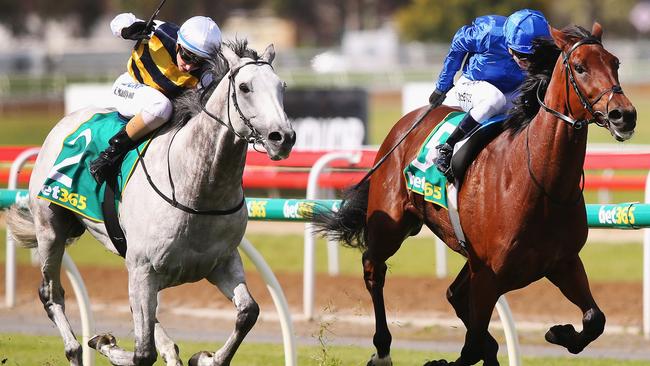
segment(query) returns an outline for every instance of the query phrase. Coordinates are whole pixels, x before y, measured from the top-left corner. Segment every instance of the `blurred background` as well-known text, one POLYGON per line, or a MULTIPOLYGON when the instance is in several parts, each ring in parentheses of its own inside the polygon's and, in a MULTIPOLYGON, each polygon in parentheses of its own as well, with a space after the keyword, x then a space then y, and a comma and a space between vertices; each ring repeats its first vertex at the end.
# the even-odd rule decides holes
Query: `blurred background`
MULTIPOLYGON (((165 4, 157 18, 179 24, 191 16, 199 14, 209 16, 216 20, 222 29, 225 39, 246 38, 252 47, 261 50, 269 43, 274 43, 277 50, 276 69, 292 89, 311 88, 360 88, 367 93, 368 112, 362 117, 365 129, 362 144, 379 144, 392 124, 402 115, 402 90, 407 82, 425 82, 431 85, 421 93, 424 102, 437 77, 452 36, 459 27, 484 14, 509 14, 523 6, 544 11, 552 25, 558 28, 575 23, 590 29, 593 22, 598 20, 605 28, 605 46, 622 60, 621 81, 624 89, 638 89, 650 80, 650 2, 634 0, 564 0, 528 1, 516 0, 475 2, 470 0, 354 0, 342 1, 268 0, 228 0, 220 1, 192 0, 172 1, 165 4)), ((32 126, 26 136, 17 131, 17 136, 4 133, 0 140, 4 144, 40 144, 48 130, 42 131, 37 126, 47 121, 50 126, 63 114, 65 88, 72 83, 110 83, 124 71, 132 42, 112 36, 108 23, 119 12, 132 12, 146 21, 160 1, 76 0, 45 1, 41 0, 0 0, 0 94, 0 120, 9 130, 32 126)))
MULTIPOLYGON (((288 84, 284 105, 298 132, 297 149, 355 148, 379 145, 393 124, 410 109, 427 102, 456 29, 483 14, 508 14, 525 7, 541 10, 556 29, 575 23, 589 29, 596 20, 604 26, 604 46, 621 60, 620 78, 623 89, 638 109, 637 133, 629 142, 615 144, 607 130, 590 127, 588 150, 650 152, 650 131, 647 121, 650 111, 650 1, 628 0, 444 0, 167 0, 157 19, 180 24, 193 15, 211 16, 220 26, 225 39, 245 38, 259 52, 271 42, 276 46, 275 70, 288 84)), ((9 146, 39 146, 53 125, 75 106, 101 102, 101 95, 125 69, 133 43, 111 35, 109 21, 120 12, 131 12, 141 19, 148 19, 160 0, 0 0, 0 150, 9 151, 9 146)), ((642 230, 593 230, 582 254, 594 292, 608 316, 607 336, 595 343, 596 351, 581 358, 563 358, 567 354, 551 351, 540 355, 554 359, 527 360, 528 365, 648 365, 650 341, 641 336, 642 230)), ((439 279, 434 278, 432 234, 411 239, 389 263, 391 280, 387 281, 390 314, 417 313, 425 318, 456 319, 443 293, 464 262, 460 256, 449 252, 449 270, 439 279)), ((33 350, 33 339, 17 337, 17 333, 55 334, 34 294, 41 274, 26 250, 19 251, 19 306, 13 312, 0 308, 0 359, 9 354, 9 365, 20 364, 33 350), (44 320, 41 328, 27 326, 37 319, 44 320), (6 352, 20 347, 22 353, 6 352)), ((300 313, 303 263, 303 224, 250 222, 247 237, 263 255, 280 279, 294 313, 300 313)), ((114 329, 131 336, 123 262, 86 235, 69 251, 89 284, 94 306, 103 311, 123 305, 121 325, 103 325, 101 330, 114 329)), ((317 247, 318 305, 320 313, 373 316, 360 274, 358 251, 342 250, 340 275, 328 276, 324 244, 317 247)), ((546 280, 544 284, 514 293, 510 299, 516 319, 542 323, 538 328, 522 329, 522 342, 538 347, 549 324, 580 322, 580 313, 546 280)), ((338 347, 331 357, 344 359, 341 363, 320 362, 329 349, 320 336, 333 325, 324 321, 299 324, 297 333, 320 344, 315 349, 301 350, 302 363, 317 365, 364 364, 370 352, 372 330, 355 323, 333 335, 333 345, 361 345, 349 351, 350 358, 338 347), (343 337, 352 327, 363 340, 355 342, 343 337)), ((587 172, 587 182, 607 181, 600 186, 587 185, 585 195, 587 203, 643 201, 648 162, 629 169, 596 168, 587 172)), ((456 354, 463 336, 462 324, 421 326, 407 320, 392 326, 404 338, 457 342, 447 351, 456 354)), ((170 302, 194 301, 197 308, 232 307, 205 282, 187 293, 166 295, 170 302), (196 295, 208 292, 215 296, 199 301, 196 295)), ((254 267, 247 260, 245 264, 256 297, 261 298, 262 307, 272 312, 272 304, 254 267)), ((64 364, 59 337, 50 337, 50 353, 27 364, 64 364)), ((247 196, 306 196, 303 189, 248 189, 247 196)), ((275 361, 267 361, 258 354, 239 364, 256 365, 281 364, 282 348, 272 345, 275 361)), ((5 243, 0 239, 0 268, 5 266, 5 243)), ((0 173, 8 171, 12 161, 0 158, 0 173)), ((422 364, 422 352, 403 365, 422 364)), ((216 329, 215 319, 202 317, 200 321, 216 329)), ((4 225, 0 214, 0 235, 4 236, 4 225)), ((197 331, 184 338, 196 341, 197 331)), ((0 184, 6 184, 6 174, 0 174, 0 184)), ((419 349, 435 349, 429 343, 419 349)), ((539 351, 526 356, 540 356, 539 351)))

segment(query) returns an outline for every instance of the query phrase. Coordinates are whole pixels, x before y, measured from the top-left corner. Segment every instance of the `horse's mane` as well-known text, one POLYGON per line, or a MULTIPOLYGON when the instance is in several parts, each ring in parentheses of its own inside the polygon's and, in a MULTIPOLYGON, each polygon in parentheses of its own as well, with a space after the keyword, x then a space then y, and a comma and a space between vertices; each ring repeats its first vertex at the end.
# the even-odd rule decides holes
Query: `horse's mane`
MULTIPOLYGON (((191 118, 201 112, 202 108, 201 103, 201 96, 204 90, 193 88, 184 91, 173 100, 174 112, 169 125, 175 127, 184 125, 191 118)), ((213 79, 212 83, 205 92, 210 95, 229 70, 229 65, 219 50, 207 60, 207 69, 212 75, 213 79)), ((255 60, 261 58, 255 50, 248 48, 248 41, 245 39, 236 39, 233 41, 228 41, 221 45, 231 49, 241 58, 245 57, 255 60)), ((204 101, 207 101, 207 96, 204 101)))
MULTIPOLYGON (((508 113, 508 118, 504 124, 504 128, 511 131, 511 134, 515 135, 524 129, 538 112, 540 107, 537 97, 539 87, 539 97, 543 100, 555 65, 561 52, 552 39, 547 39, 539 38, 533 41, 534 51, 533 55, 529 59, 530 65, 527 77, 519 88, 520 94, 513 102, 513 106, 508 113)), ((564 28, 562 31, 567 37, 577 40, 591 36, 591 33, 581 26, 573 25, 564 28)))

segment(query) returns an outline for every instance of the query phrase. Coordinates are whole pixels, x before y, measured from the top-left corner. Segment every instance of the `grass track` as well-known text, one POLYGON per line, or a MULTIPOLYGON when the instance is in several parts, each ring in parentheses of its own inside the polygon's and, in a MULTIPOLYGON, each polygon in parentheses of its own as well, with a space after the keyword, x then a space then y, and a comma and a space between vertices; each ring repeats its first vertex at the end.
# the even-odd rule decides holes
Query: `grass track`
MULTIPOLYGON (((46 366, 62 365, 66 363, 61 340, 54 336, 42 336, 36 337, 17 334, 0 334, 0 362, 5 366, 32 366, 39 365, 46 366)), ((371 348, 351 347, 298 347, 298 363, 303 366, 364 366, 369 356, 372 352, 371 348)), ((259 366, 284 365, 284 356, 282 346, 278 345, 244 343, 232 362, 233 365, 259 366)), ((523 363, 528 366, 635 366, 648 365, 647 361, 622 361, 606 359, 564 358, 545 358, 524 358, 523 363)), ((393 350, 392 355, 393 360, 398 364, 404 366, 420 366, 427 360, 444 358, 453 359, 455 355, 422 351, 402 350, 393 350)), ((216 344, 179 342, 182 360, 187 361, 192 354, 201 350, 216 349, 216 344)), ((105 366, 110 365, 105 358, 98 356, 96 366, 105 366)), ((127 349, 132 344, 132 340, 122 339, 120 343, 127 349)), ((501 364, 507 365, 506 357, 500 357, 501 364)), ((164 365, 160 358, 156 365, 164 365)))

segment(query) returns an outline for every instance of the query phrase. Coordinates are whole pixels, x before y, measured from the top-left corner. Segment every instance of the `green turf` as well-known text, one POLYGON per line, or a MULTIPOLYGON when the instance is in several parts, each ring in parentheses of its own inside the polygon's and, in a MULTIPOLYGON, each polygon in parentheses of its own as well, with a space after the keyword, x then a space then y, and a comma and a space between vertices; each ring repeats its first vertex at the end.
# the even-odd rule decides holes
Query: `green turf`
MULTIPOLYGON (((42 336, 36 337, 17 334, 0 334, 0 360, 3 366, 50 366, 66 364, 62 343, 58 337, 50 336, 42 336)), ((298 355, 298 364, 312 366, 348 366, 365 365, 369 356, 373 351, 369 348, 329 346, 326 342, 325 347, 299 347, 297 351, 298 355)), ((260 366, 277 365, 284 365, 284 353, 281 345, 261 344, 248 343, 245 341, 233 360, 232 365, 260 366)), ((648 365, 647 361, 621 361, 602 358, 596 359, 575 357, 559 358, 527 358, 522 361, 526 366, 627 366, 648 365)), ((455 355, 421 351, 393 349, 392 354, 394 364, 408 366, 420 366, 427 360, 446 358, 453 359, 455 355)), ((181 359, 187 361, 193 353, 203 350, 214 350, 218 345, 209 343, 199 343, 179 342, 179 347, 181 351, 181 359)), ((110 365, 106 359, 100 355, 96 355, 96 366, 110 365)), ((120 344, 127 349, 132 349, 131 340, 125 339, 119 339, 120 344)), ((501 355, 500 360, 501 364, 507 364, 507 358, 501 355)), ((163 361, 159 358, 155 365, 163 365, 163 361)))
POLYGON ((55 109, 42 111, 42 110, 33 111, 27 110, 14 111, 7 113, 0 113, 0 124, 2 127, 2 132, 0 135, 0 145, 41 145, 52 127, 62 118, 62 111, 58 108, 53 108, 55 109))
MULTIPOLYGON (((621 243, 611 244, 589 242, 583 250, 581 254, 590 279, 594 281, 640 281, 642 277, 642 247, 640 243, 621 243)), ((262 255, 273 270, 278 272, 301 273, 303 269, 303 236, 295 234, 289 235, 273 235, 251 234, 246 236, 262 255)), ((435 247, 433 238, 411 238, 406 241, 397 253, 388 261, 389 273, 404 276, 435 276, 435 247)), ((78 266, 94 266, 123 267, 123 262, 121 258, 109 252, 86 233, 81 240, 69 247, 68 251, 78 266)), ((360 259, 362 254, 356 249, 339 247, 340 273, 354 276, 361 275, 360 259)), ((321 273, 327 272, 327 250, 324 240, 318 240, 316 248, 316 270, 321 273)), ((464 262, 461 256, 448 250, 448 272, 452 277, 458 272, 464 262)), ((17 254, 19 263, 29 263, 29 251, 19 247, 17 254)), ((4 230, 1 230, 0 261, 5 262, 4 230)), ((245 269, 254 271, 254 265, 243 255, 245 269)))

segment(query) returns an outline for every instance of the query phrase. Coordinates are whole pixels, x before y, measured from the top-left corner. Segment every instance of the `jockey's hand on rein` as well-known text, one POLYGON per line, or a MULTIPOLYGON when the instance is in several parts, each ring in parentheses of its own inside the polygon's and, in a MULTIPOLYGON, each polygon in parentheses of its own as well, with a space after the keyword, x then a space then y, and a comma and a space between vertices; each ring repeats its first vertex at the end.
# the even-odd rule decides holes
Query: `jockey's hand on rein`
POLYGON ((429 102, 431 106, 435 108, 441 105, 444 100, 446 97, 446 92, 441 91, 436 88, 432 93, 429 98, 429 102))
POLYGON ((148 37, 148 33, 150 33, 146 31, 146 22, 142 21, 137 21, 130 25, 131 26, 126 27, 121 30, 121 35, 123 39, 138 40, 143 39, 148 37))

